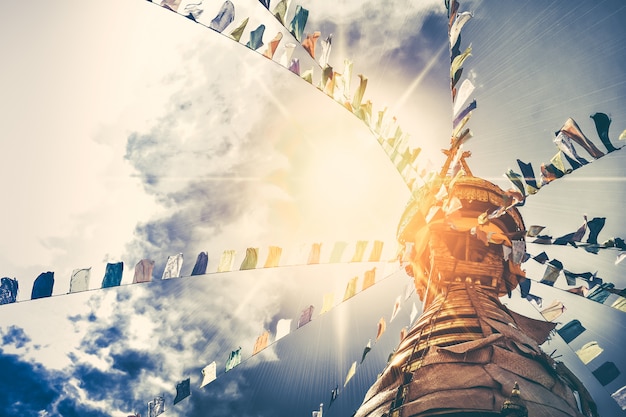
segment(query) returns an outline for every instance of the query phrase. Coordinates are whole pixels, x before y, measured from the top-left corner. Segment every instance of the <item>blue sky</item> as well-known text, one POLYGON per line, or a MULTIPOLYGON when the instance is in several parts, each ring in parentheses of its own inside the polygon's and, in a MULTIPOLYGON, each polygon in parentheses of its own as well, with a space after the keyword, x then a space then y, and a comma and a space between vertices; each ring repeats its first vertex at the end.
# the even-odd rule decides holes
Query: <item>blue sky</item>
MULTIPOLYGON (((399 274, 332 310, 202 390, 197 389, 200 368, 215 359, 220 370, 229 351, 241 345, 248 352, 263 329, 274 330, 279 318, 294 318, 310 303, 321 309, 322 295, 334 291, 339 301, 347 281, 373 265, 338 265, 246 271, 98 290, 107 262, 125 262, 123 284, 131 284, 134 264, 144 256, 155 260, 155 277, 160 277, 167 256, 181 252, 186 256, 181 275, 189 275, 198 252, 209 252, 209 271, 214 273, 222 250, 236 249, 238 266, 247 247, 282 246, 285 259, 298 261, 312 242, 324 242, 325 255, 336 241, 384 240, 387 253, 393 253, 396 223, 409 194, 367 128, 339 105, 279 65, 219 34, 148 2, 30 2, 28 12, 8 3, 1 6, 4 63, 0 119, 6 150, 0 157, 0 176, 4 194, 0 274, 20 280, 19 303, 0 308, 2 391, 3 415, 126 415, 134 410, 145 413, 145 402, 165 392, 168 415, 223 415, 235 411, 241 415, 275 415, 286 409, 305 415, 324 402, 371 337, 381 316, 389 317, 394 301, 409 280, 399 274), (27 302, 37 274, 55 271, 55 297, 27 302), (91 292, 67 295, 71 270, 91 266, 91 292), (192 397, 172 408, 175 383, 191 376, 192 397)), ((603 111, 613 118, 610 133, 613 144, 626 126, 626 52, 623 44, 626 7, 618 1, 526 2, 522 5, 488 0, 460 3, 476 15, 462 30, 462 46, 472 45, 473 53, 464 66, 464 76, 473 79, 478 106, 469 124, 475 136, 465 146, 474 154, 468 161, 474 173, 509 188, 504 172, 519 158, 537 168, 554 155, 553 133, 571 116, 601 149, 590 114, 603 111)), ((440 149, 448 146, 451 114, 445 8, 439 0, 408 6, 402 2, 350 2, 299 2, 311 12, 306 30, 333 34, 332 65, 341 71, 345 57, 354 61, 352 89, 360 72, 370 79, 366 93, 377 111, 386 105, 415 145, 423 148, 421 159, 441 163, 440 149)), ((608 218, 599 240, 626 235, 621 207, 626 201, 624 182, 626 152, 619 151, 598 160, 530 197, 522 210, 526 224, 544 224, 555 237, 577 229, 583 216, 608 218)), ((408 318, 413 296, 327 414, 350 415, 384 364, 408 318)), ((560 298, 570 307, 561 320, 582 316, 591 321, 589 336, 604 342, 606 358, 619 351, 623 313, 546 290, 545 299, 560 298)), ((571 248, 550 248, 549 254, 577 273, 590 270, 623 289, 625 264, 613 265, 615 252, 593 255, 571 248)), ((266 23, 265 44, 279 28, 256 1, 236 3, 235 25, 250 15, 249 30, 266 23)), ((590 387, 610 416, 619 413, 608 395, 626 382, 623 377, 605 389, 589 378, 590 387)), ((552 341, 581 376, 591 375, 567 347, 552 341)), ((208 6, 203 17, 208 23, 220 6, 208 6)), ((527 263, 528 272, 539 276, 543 270, 527 263)), ((378 264, 380 279, 393 270, 378 264)), ((303 70, 314 64, 300 53, 303 70)), ((545 249, 528 245, 533 254, 545 249)))

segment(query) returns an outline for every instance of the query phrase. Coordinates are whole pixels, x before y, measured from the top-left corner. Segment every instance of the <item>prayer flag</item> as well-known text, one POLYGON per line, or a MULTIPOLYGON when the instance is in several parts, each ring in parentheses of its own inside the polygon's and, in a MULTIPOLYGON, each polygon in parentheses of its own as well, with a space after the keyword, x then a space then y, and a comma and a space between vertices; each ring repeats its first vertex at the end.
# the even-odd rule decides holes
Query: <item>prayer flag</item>
POLYGON ((344 301, 354 296, 356 292, 358 277, 354 277, 348 281, 344 295, 343 300, 344 301))
POLYGON ((299 328, 305 325, 311 321, 314 308, 314 306, 310 305, 303 310, 301 314, 297 324, 297 328, 299 328))
POLYGON ((318 410, 312 412, 312 417, 323 417, 323 403, 321 403, 318 410))
POLYGON ((370 270, 366 271, 365 270, 362 288, 362 290, 364 290, 370 287, 375 284, 376 269, 375 267, 370 270))
POLYGON ((282 254, 282 248, 277 246, 270 246, 269 245, 268 256, 264 265, 265 268, 271 267, 275 267, 279 266, 280 258, 282 254))
POLYGON ((606 218, 602 217, 595 217, 586 223, 589 229, 589 235, 586 242, 592 244, 598 244, 597 239, 598 235, 603 228, 605 224, 606 218))
POLYGON ((331 397, 329 405, 329 408, 336 399, 338 395, 338 385, 333 389, 331 391, 331 397))
POLYGON ((614 288, 614 283, 603 283, 594 287, 587 296, 587 298, 600 303, 604 303, 611 293, 610 290, 614 288))
POLYGON ((266 58, 272 59, 281 40, 282 40, 283 36, 282 32, 278 32, 275 36, 270 42, 266 50, 263 54, 266 58))
POLYGON ((320 260, 320 256, 321 248, 322 243, 314 243, 311 248, 311 249, 307 263, 308 264, 319 264, 320 260))
POLYGON ((246 251, 246 255, 240 267, 240 270, 247 270, 256 268, 256 267, 258 260, 258 248, 247 248, 246 251))
POLYGON ((180 277, 180 272, 182 267, 183 261, 183 255, 184 254, 180 253, 176 255, 169 255, 166 264, 162 277, 162 279, 166 279, 180 277))
POLYGON ((33 300, 37 298, 50 297, 52 294, 52 289, 54 286, 54 272, 47 271, 49 272, 42 272, 37 278, 33 284, 33 288, 31 292, 31 299, 33 300))
POLYGON ((323 69, 328 66, 329 56, 331 51, 332 41, 332 34, 330 34, 326 39, 321 41, 322 51, 322 53, 318 61, 321 68, 323 69))
POLYGON ((579 357, 582 362, 586 365, 603 352, 603 348, 600 347, 597 341, 592 341, 587 343, 580 349, 576 351, 577 356, 579 357))
POLYGON ((359 85, 353 97, 352 103, 352 107, 356 112, 360 109, 365 90, 367 86, 368 78, 362 74, 358 74, 359 80, 359 85))
POLYGON ((457 114, 461 107, 467 100, 473 92, 475 88, 473 84, 469 79, 465 79, 461 84, 459 88, 458 93, 456 96, 453 107, 453 116, 457 114))
POLYGON ((275 6, 273 11, 272 12, 273 14, 279 21, 284 27, 285 23, 285 18, 287 14, 291 1, 292 0, 280 0, 276 6, 275 6))
POLYGON ((538 191, 540 187, 537 183, 532 165, 531 163, 526 163, 517 158, 518 167, 519 166, 527 186, 527 190, 528 194, 534 194, 538 191))
POLYGON ((550 306, 544 309, 540 312, 547 321, 552 321, 559 317, 566 309, 564 305, 561 301, 554 300, 550 306))
POLYGON ((356 246, 355 252, 350 262, 361 262, 366 248, 368 244, 368 241, 357 241, 356 246))
POLYGON ((202 6, 202 0, 201 0, 197 3, 190 3, 186 5, 184 10, 183 15, 196 22, 204 11, 203 7, 202 6))
POLYGON ((161 414, 165 411, 164 403, 164 397, 160 396, 158 396, 153 399, 153 400, 148 402, 148 417, 155 417, 161 414))
POLYGON ((84 291, 89 290, 90 272, 91 268, 83 268, 81 269, 74 269, 71 275, 69 292, 72 293, 84 291))
POLYGON ((103 278, 102 284, 102 288, 106 288, 110 287, 119 286, 121 282, 123 270, 123 262, 118 262, 116 263, 107 263, 106 265, 105 274, 103 278))
POLYGON ((306 22, 309 16, 309 11, 303 7, 298 4, 296 7, 296 11, 293 16, 289 25, 289 30, 298 42, 302 42, 302 34, 306 25, 306 22))
POLYGON ((232 270, 234 262, 235 254, 235 250, 225 250, 222 254, 217 270, 217 272, 227 272, 232 270))
POLYGON ((392 322, 397 315, 401 307, 400 308, 401 302, 401 296, 398 296, 395 301, 392 311, 390 322, 392 322))
POLYGON ((471 111, 477 108, 477 105, 476 100, 473 100, 468 106, 457 115, 453 121, 453 127, 457 126, 461 120, 462 120, 467 116, 468 116, 471 111))
POLYGON ((341 262, 341 259, 344 251, 348 244, 348 243, 343 241, 339 241, 334 244, 332 251, 331 252, 331 253, 329 261, 331 263, 336 263, 341 262))
POLYGON ((268 343, 269 336, 269 332, 268 331, 264 331, 257 339, 254 346, 252 355, 256 354, 267 347, 268 343))
POLYGON ((317 31, 316 31, 312 34, 307 34, 306 38, 302 43, 303 48, 307 51, 312 58, 315 58, 315 50, 317 41, 320 36, 321 36, 321 32, 317 31))
POLYGON ((458 13, 450 29, 450 37, 449 35, 450 46, 455 45, 461 32, 462 27, 474 16, 471 12, 465 11, 467 12, 458 13))
POLYGON ((528 294, 526 297, 527 300, 531 302, 534 302, 540 309, 542 306, 542 298, 538 296, 532 294, 528 294))
POLYGON ((356 365, 357 365, 356 361, 354 361, 349 369, 345 379, 344 386, 345 387, 348 383, 350 379, 354 376, 356 369, 356 365))
POLYGON ((579 168, 583 165, 588 164, 588 161, 578 155, 571 141, 571 138, 562 132, 558 132, 555 138, 553 141, 566 158, 574 170, 579 168))
POLYGON ((237 27, 230 33, 230 37, 236 41, 237 42, 239 42, 241 38, 249 20, 248 16, 240 23, 238 27, 237 27))
POLYGON ((199 275, 203 275, 207 273, 206 272, 208 265, 208 253, 203 251, 198 254, 196 262, 191 273, 191 276, 199 275))
POLYGON ((265 28, 265 25, 261 24, 255 30, 251 31, 250 36, 250 40, 246 44, 247 47, 254 50, 258 49, 264 45, 263 40, 262 41, 265 28))
POLYGON ((570 343, 572 341, 586 330, 584 326, 580 322, 579 320, 575 319, 564 325, 561 329, 557 330, 557 332, 563 339, 566 343, 570 343))
POLYGON ((200 389, 210 383, 216 379, 217 368, 215 360, 202 369, 201 371, 202 377, 203 377, 200 386, 200 389))
POLYGON ((377 341, 385 331, 386 329, 386 323, 383 317, 382 319, 382 316, 378 323, 378 327, 376 339, 377 341))
POLYGON ((540 282, 547 285, 553 286, 559 275, 562 269, 562 264, 557 260, 553 260, 546 264, 546 269, 544 273, 543 277, 540 282))
POLYGON ((451 79, 455 78, 455 73, 460 69, 464 62, 471 54, 472 50, 471 46, 470 46, 465 49, 465 51, 456 57, 454 59, 451 64, 450 69, 450 77, 451 79))
POLYGON ((260 0, 261 4, 268 9, 269 9, 270 4, 270 0, 260 0))
POLYGON ((323 299, 323 304, 321 309, 320 314, 321 315, 331 310, 334 304, 334 293, 327 293, 329 294, 324 294, 323 299))
POLYGON ((228 372, 241 363, 241 347, 239 347, 235 350, 231 352, 226 362, 225 368, 225 372, 228 372))
POLYGON ((177 403, 190 396, 191 393, 190 388, 190 378, 188 378, 176 384, 176 395, 173 404, 176 405, 177 403))
POLYGON ((176 12, 181 2, 181 0, 162 0, 161 2, 161 6, 172 11, 176 12))
POLYGON ((612 144, 609 138, 608 133, 611 121, 610 117, 604 113, 596 113, 590 116, 593 120, 595 124, 598 135, 609 153, 618 150, 612 144))
POLYGON ((564 125, 561 127, 560 132, 565 134, 575 142, 581 146, 593 157, 597 159, 605 155, 604 153, 597 148, 582 132, 577 124, 572 118, 568 118, 564 125))
POLYGON ((290 333, 290 330, 292 319, 282 319, 278 321, 277 325, 275 341, 279 340, 285 336, 290 333))
POLYGON ((370 339, 364 348, 364 350, 362 354, 361 363, 363 363, 364 359, 371 349, 371 339, 370 339))
POLYGON ((230 0, 226 0, 222 5, 216 16, 213 18, 208 27, 211 29, 221 33, 229 24, 233 22, 235 15, 235 11, 234 4, 230 0))
POLYGON ((154 267, 155 261, 148 259, 142 259, 136 264, 134 274, 133 280, 133 284, 137 283, 150 282, 152 279, 152 275, 154 267))
POLYGON ((613 362, 606 362, 602 364, 602 365, 592 372, 596 379, 600 382, 602 386, 606 386, 620 375, 620 372, 616 366, 613 362))
POLYGON ((381 259, 384 242, 377 240, 373 241, 373 246, 368 261, 371 262, 377 262, 381 259))
POLYGON ((624 386, 610 395, 615 400, 622 410, 626 410, 626 386, 624 386))
POLYGON ((529 295, 531 287, 531 280, 527 278, 520 281, 519 280, 519 285, 522 299, 523 298, 525 298, 529 295))
POLYGON ((17 280, 13 278, 4 277, 0 279, 0 305, 12 303, 16 302, 17 295, 19 286, 17 280))

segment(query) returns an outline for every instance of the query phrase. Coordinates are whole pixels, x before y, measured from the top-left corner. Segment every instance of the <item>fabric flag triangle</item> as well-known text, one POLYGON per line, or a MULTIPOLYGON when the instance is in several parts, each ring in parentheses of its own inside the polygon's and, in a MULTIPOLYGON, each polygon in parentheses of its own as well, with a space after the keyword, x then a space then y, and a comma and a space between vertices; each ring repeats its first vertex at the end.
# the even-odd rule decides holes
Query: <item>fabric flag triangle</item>
POLYGON ((184 254, 180 253, 176 255, 169 255, 166 264, 162 277, 162 279, 166 279, 180 277, 180 272, 182 268, 183 262, 183 255, 184 254))
POLYGON ((415 301, 412 306, 412 309, 410 315, 410 324, 412 324, 415 320, 418 314, 418 310, 416 306, 415 301))
POLYGON ((477 108, 477 104, 476 100, 473 100, 468 106, 457 115, 453 121, 453 127, 455 127, 467 116, 468 116, 471 111, 477 108))
POLYGON ((301 314, 297 324, 297 328, 299 328, 305 325, 311 321, 314 309, 314 305, 310 305, 303 310, 301 314))
POLYGON ((576 150, 573 145, 571 138, 562 132, 558 132, 554 140, 553 141, 557 147, 563 154, 566 158, 574 171, 584 165, 588 164, 588 161, 578 155, 576 150))
POLYGON ((217 272, 227 272, 232 270, 234 263, 235 254, 235 250, 225 250, 222 254, 217 270, 217 272))
POLYGON ((252 355, 254 355, 266 348, 268 344, 269 335, 269 331, 265 331, 257 338, 254 346, 252 355))
POLYGON ((277 49, 279 44, 283 37, 283 33, 282 32, 278 32, 268 45, 268 46, 263 55, 264 56, 269 59, 273 59, 273 57, 277 49))
POLYGON ((249 20, 248 16, 240 23, 238 27, 237 27, 230 33, 230 37, 237 42, 239 42, 244 32, 246 27, 249 20))
POLYGON ((450 78, 453 79, 456 73, 461 67, 466 59, 471 55, 472 49, 470 45, 469 47, 464 50, 461 54, 454 58, 454 59, 451 64, 450 71, 450 78))
POLYGON ((173 404, 176 405, 177 403, 190 396, 191 393, 190 388, 190 378, 188 378, 176 384, 176 395, 173 404))
POLYGON ((235 350, 231 352, 226 362, 225 369, 226 373, 241 363, 241 347, 239 347, 235 350))
POLYGON ((563 268, 559 268, 553 264, 554 260, 553 260, 546 264, 546 269, 544 273, 543 277, 540 282, 547 285, 553 286, 555 282, 559 276, 562 269, 563 268))
POLYGON ((606 362, 596 369, 597 370, 592 371, 593 374, 603 387, 607 385, 614 380, 620 375, 620 371, 613 362, 606 362))
POLYGON ((290 331, 292 319, 282 319, 278 321, 277 325, 275 341, 277 341, 290 333, 290 331))
POLYGON ((347 385, 350 380, 354 375, 356 370, 357 363, 358 362, 354 361, 351 366, 347 373, 344 384, 344 388, 347 385))
POLYGON ((544 251, 539 254, 533 257, 534 260, 541 264, 544 264, 547 260, 548 262, 549 258, 545 251, 544 251))
POLYGON ((392 312, 390 320, 391 323, 395 318, 400 310, 401 300, 401 296, 398 296, 395 301, 392 312))
POLYGON ((264 265, 265 268, 271 267, 275 267, 279 266, 280 260, 280 258, 282 254, 282 248, 277 246, 269 246, 268 252, 268 256, 264 265))
POLYGON ((321 315, 329 311, 333 308, 334 302, 334 293, 328 293, 323 295, 323 304, 321 310, 319 314, 321 315))
POLYGON ((622 410, 626 410, 626 386, 623 386, 612 394, 611 393, 611 397, 615 400, 622 410))
POLYGON ((155 261, 148 259, 142 259, 136 264, 132 284, 139 283, 148 282, 152 281, 152 275, 154 267, 155 261))
POLYGON ((563 339, 566 343, 570 343, 572 341, 586 330, 582 325, 579 320, 575 319, 564 325, 561 329, 557 330, 557 332, 563 339))
POLYGON ((370 270, 366 271, 365 270, 362 288, 362 290, 364 290, 374 285, 375 284, 376 272, 376 267, 375 267, 370 270))
POLYGON ((4 277, 0 279, 0 305, 14 303, 16 302, 18 291, 19 285, 17 280, 13 278, 4 277))
POLYGON ((206 274, 206 272, 208 265, 208 253, 203 251, 198 254, 197 258, 196 263, 195 263, 191 273, 191 276, 202 275, 206 274))
POLYGON ((159 396, 157 397, 156 397, 152 400, 148 402, 148 417, 155 417, 163 413, 164 413, 165 410, 164 403, 165 405, 164 398, 165 397, 159 396))
POLYGON ((297 45, 295 43, 289 42, 285 44, 283 48, 283 52, 279 60, 280 65, 286 68, 288 68, 290 65, 293 53, 297 45))
POLYGON ((202 377, 202 382, 201 380, 200 388, 204 387, 205 386, 213 381, 217 378, 217 366, 215 361, 214 361, 204 367, 201 371, 202 377))
POLYGON ((343 300, 344 301, 345 301, 352 297, 356 294, 356 292, 358 277, 354 277, 348 281, 344 295, 343 300))
POLYGON ((31 299, 35 299, 47 297, 50 297, 52 294, 54 283, 54 272, 48 271, 42 273, 38 276, 34 282, 31 293, 31 299))
POLYGON ((119 262, 115 263, 107 263, 106 265, 105 274, 103 278, 102 284, 102 288, 114 287, 120 285, 122 279, 123 269, 123 262, 119 262))
POLYGON ((298 4, 296 7, 296 11, 293 16, 289 25, 289 30, 294 37, 298 42, 302 42, 302 34, 304 33, 304 29, 306 25, 306 22, 309 17, 309 11, 303 7, 298 4))
POLYGON ((386 329, 386 323, 383 317, 382 319, 382 316, 378 323, 378 326, 376 340, 378 340, 385 331, 386 329))
POLYGON ((72 293, 78 292, 85 291, 89 289, 89 285, 91 268, 85 268, 81 269, 74 269, 71 275, 69 292, 72 293))
POLYGON ((312 34, 307 34, 306 38, 302 43, 303 48, 307 51, 312 58, 315 59, 315 50, 317 42, 317 41, 321 35, 321 32, 317 31, 316 31, 312 34))
POLYGON ((297 58, 293 58, 290 63, 288 69, 295 74, 299 76, 300 74, 300 68, 299 59, 297 58))
POLYGON ((608 133, 611 121, 608 115, 604 113, 596 113, 590 116, 594 121, 598 135, 609 153, 618 150, 612 144, 609 138, 608 133))
POLYGON ((261 4, 267 9, 269 9, 270 4, 270 0, 260 0, 261 4))
POLYGON ((363 362, 366 356, 371 350, 372 346, 371 345, 371 339, 370 339, 364 348, 362 355, 362 357, 360 363, 364 363, 363 362))
POLYGON ((351 262, 361 262, 368 244, 368 241, 357 241, 354 255, 353 256, 351 262))
POLYGON ((320 262, 320 257, 321 247, 322 243, 313 243, 311 249, 308 259, 307 264, 319 264, 320 262))
POLYGON ((560 301, 554 300, 551 305, 547 307, 540 312, 546 320, 551 322, 557 318, 566 311, 564 304, 560 301))
POLYGON ((258 260, 258 248, 247 248, 246 251, 246 255, 240 267, 240 270, 247 270, 256 268, 258 260))
POLYGON ((526 189, 529 194, 536 194, 540 187, 537 182, 533 168, 531 163, 526 163, 517 158, 517 162, 526 183, 526 189))
POLYGON ((234 5, 230 0, 226 0, 223 4, 215 17, 213 18, 208 27, 220 33, 224 31, 228 25, 234 21, 235 15, 235 9, 234 5))

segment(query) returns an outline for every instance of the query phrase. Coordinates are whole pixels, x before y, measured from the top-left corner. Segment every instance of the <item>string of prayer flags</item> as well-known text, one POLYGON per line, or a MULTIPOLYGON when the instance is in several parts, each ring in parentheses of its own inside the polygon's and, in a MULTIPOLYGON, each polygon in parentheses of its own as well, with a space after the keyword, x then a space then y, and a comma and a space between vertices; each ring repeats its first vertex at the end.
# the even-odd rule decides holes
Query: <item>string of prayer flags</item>
POLYGON ((123 270, 123 262, 119 262, 115 263, 106 263, 105 274, 102 281, 102 288, 106 288, 110 287, 119 286, 121 282, 123 270))
POLYGON ((176 395, 174 400, 173 403, 175 405, 184 399, 190 396, 191 395, 190 386, 190 378, 188 378, 176 384, 176 395))
POLYGON ((180 277, 180 273, 182 268, 183 262, 183 253, 178 253, 180 254, 172 255, 168 256, 163 274, 161 279, 167 279, 180 277))
POLYGON ((204 367, 201 371, 202 376, 202 380, 200 385, 200 389, 201 388, 207 385, 213 381, 217 378, 217 366, 215 361, 214 361, 204 367))

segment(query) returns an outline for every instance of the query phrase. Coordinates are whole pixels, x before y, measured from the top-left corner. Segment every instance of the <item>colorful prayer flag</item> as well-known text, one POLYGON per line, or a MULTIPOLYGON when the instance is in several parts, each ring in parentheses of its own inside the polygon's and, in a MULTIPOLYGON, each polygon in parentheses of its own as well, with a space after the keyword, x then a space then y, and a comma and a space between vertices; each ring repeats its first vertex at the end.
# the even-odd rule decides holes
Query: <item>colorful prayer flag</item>
POLYGON ((217 376, 217 368, 215 360, 202 369, 201 371, 202 377, 203 377, 201 382, 200 387, 201 388, 205 386, 215 380, 217 376))
POLYGON ((188 378, 176 384, 176 395, 174 400, 173 403, 175 405, 179 402, 188 397, 191 395, 190 384, 190 378, 188 378))

